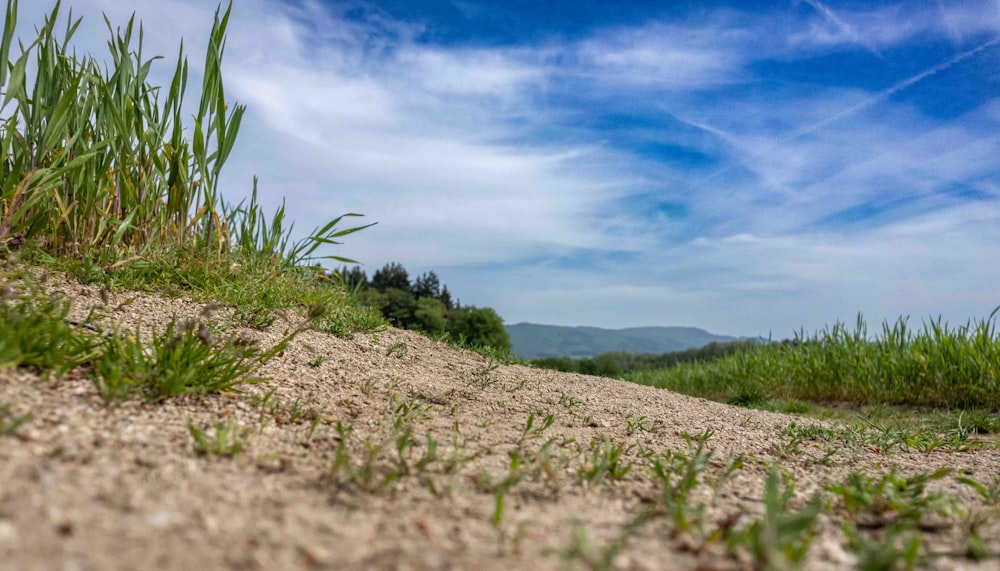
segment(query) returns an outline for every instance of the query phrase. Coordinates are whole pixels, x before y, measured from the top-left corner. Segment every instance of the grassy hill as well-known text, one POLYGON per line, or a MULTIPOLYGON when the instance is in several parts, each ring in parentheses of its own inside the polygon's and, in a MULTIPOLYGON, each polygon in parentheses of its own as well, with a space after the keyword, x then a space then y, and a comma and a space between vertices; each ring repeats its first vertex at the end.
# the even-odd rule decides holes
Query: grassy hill
POLYGON ((602 353, 614 351, 624 351, 634 353, 669 353, 706 345, 712 342, 733 342, 737 337, 713 334, 698 328, 690 327, 641 327, 621 329, 606 329, 594 327, 573 327, 520 323, 507 326, 513 353, 522 359, 535 359, 551 357, 589 357, 602 353))

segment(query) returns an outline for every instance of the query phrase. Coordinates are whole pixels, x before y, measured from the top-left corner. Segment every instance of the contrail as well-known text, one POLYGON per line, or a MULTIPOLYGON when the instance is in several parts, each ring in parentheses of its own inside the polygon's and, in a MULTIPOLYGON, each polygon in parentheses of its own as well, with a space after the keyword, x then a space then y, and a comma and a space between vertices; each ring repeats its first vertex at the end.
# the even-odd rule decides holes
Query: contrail
MULTIPOLYGON (((773 150, 787 143, 817 131, 831 124, 864 110, 917 83, 928 77, 946 70, 1000 43, 1000 35, 991 40, 957 55, 948 60, 902 81, 874 95, 823 120, 792 132, 773 144, 757 152, 751 151, 751 154, 761 155, 773 150)), ((692 185, 691 189, 697 188, 709 181, 733 169, 736 165, 730 165, 712 173, 692 185)), ((692 122, 688 123, 720 136, 734 145, 736 141, 727 135, 723 136, 719 130, 709 126, 692 122)))
POLYGON ((782 144, 814 132, 828 125, 882 101, 896 93, 905 89, 932 75, 942 72, 967 59, 1000 43, 1000 35, 972 49, 961 53, 946 61, 898 83, 855 105, 843 110, 824 120, 794 132, 776 144, 782 144))
POLYGON ((852 41, 861 45, 869 51, 881 59, 882 55, 874 43, 865 39, 855 31, 854 27, 840 19, 829 7, 817 0, 803 0, 832 23, 844 34, 849 37, 852 41))

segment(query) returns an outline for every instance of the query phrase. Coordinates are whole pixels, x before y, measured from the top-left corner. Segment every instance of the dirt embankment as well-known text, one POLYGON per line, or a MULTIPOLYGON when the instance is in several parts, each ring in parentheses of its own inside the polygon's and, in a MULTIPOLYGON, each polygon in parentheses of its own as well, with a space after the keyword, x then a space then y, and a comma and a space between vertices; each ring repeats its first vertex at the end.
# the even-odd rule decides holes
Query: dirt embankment
MULTIPOLYGON (((453 349, 412 333, 393 329, 349 339, 308 331, 260 372, 270 379, 233 394, 181 398, 154 405, 133 402, 105 405, 86 376, 76 371, 64 379, 46 379, 24 369, 0 370, 0 400, 9 415, 32 414, 12 435, 0 435, 0 569, 555 569, 568 568, 675 569, 753 568, 753 534, 741 534, 756 520, 772 523, 807 506, 810 495, 858 470, 877 476, 897 468, 901 477, 948 467, 986 483, 1000 473, 1000 452, 994 447, 963 453, 946 452, 885 454, 860 442, 781 437, 780 428, 817 422, 737 408, 624 382, 491 363, 479 355, 453 349), (216 423, 230 427, 232 439, 244 449, 232 456, 199 453, 189 424, 213 438, 216 423), (763 485, 773 464, 797 487, 779 512, 766 516, 763 485), (702 452, 712 451, 707 463, 698 464, 698 440, 707 438, 702 452), (683 493, 682 475, 694 472, 696 487, 683 493), (727 470, 726 461, 740 455, 743 463, 727 470)), ((992 556, 977 564, 961 556, 968 533, 962 518, 930 514, 920 525, 926 547, 942 555, 926 565, 943 568, 997 568, 1000 536, 995 517, 980 531, 992 556)), ((171 318, 196 318, 203 308, 189 301, 123 293, 110 300, 107 328, 161 330, 171 318)), ((855 567, 839 525, 851 517, 838 502, 817 516, 806 569, 855 567)), ((103 303, 95 288, 66 283, 58 286, 79 315, 103 303)), ((930 485, 966 502, 968 510, 988 510, 974 490, 949 476, 930 485)), ((787 531, 762 538, 763 548, 797 540, 787 531)), ((252 334, 265 344, 279 340, 283 325, 252 334)), ((223 310, 214 319, 226 323, 223 310)))

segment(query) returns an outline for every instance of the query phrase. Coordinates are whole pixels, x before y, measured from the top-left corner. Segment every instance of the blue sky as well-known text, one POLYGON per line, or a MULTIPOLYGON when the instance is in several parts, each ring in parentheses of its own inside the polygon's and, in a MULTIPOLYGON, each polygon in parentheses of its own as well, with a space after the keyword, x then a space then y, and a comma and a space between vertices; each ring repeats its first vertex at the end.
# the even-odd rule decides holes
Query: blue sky
MULTIPOLYGON (((1000 298, 1000 0, 700 2, 397 0, 378 2, 236 0, 224 67, 228 97, 249 107, 243 130, 225 174, 224 194, 239 201, 257 173, 265 202, 273 207, 283 198, 302 232, 346 211, 361 212, 377 224, 330 253, 361 259, 370 274, 388 261, 402 262, 414 275, 433 269, 466 304, 495 307, 506 321, 605 326, 694 325, 724 334, 785 336, 853 318, 859 311, 876 324, 884 319, 942 317, 955 325, 988 315, 1000 298)), ((114 23, 124 23, 133 9, 146 25, 147 51, 169 56, 153 75, 166 84, 182 36, 197 72, 215 4, 200 0, 66 0, 63 4, 86 18, 77 43, 81 50, 104 54, 103 10, 114 23)), ((40 21, 46 2, 21 2, 22 27, 40 21)))

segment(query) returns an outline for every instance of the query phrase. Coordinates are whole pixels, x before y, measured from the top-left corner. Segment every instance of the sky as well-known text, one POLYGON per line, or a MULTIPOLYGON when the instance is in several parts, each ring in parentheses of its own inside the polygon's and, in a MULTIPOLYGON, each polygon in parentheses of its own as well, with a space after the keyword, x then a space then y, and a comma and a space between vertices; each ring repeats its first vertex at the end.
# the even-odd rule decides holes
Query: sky
MULTIPOLYGON (((378 225, 347 237, 344 245, 321 252, 358 259, 369 275, 388 262, 401 262, 413 277, 432 269, 464 305, 491 306, 507 321, 609 327, 687 325, 723 334, 782 338, 863 316, 873 325, 907 315, 913 324, 939 317, 956 326, 987 317, 1000 302, 1000 0, 573 1, 389 0, 378 2, 326 0, 235 0, 223 68, 227 98, 248 107, 241 134, 222 179, 222 194, 235 203, 248 195, 255 174, 263 202, 272 210, 285 200, 298 237, 348 211, 378 225)), ((168 56, 153 68, 153 82, 167 85, 182 38, 196 87, 216 3, 202 0, 63 0, 63 9, 84 17, 75 46, 105 60, 107 31, 101 13, 122 26, 133 11, 145 26, 145 52, 168 56)), ((26 36, 53 2, 21 1, 19 28, 26 36)))

